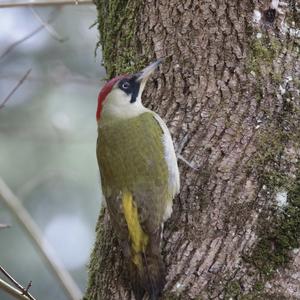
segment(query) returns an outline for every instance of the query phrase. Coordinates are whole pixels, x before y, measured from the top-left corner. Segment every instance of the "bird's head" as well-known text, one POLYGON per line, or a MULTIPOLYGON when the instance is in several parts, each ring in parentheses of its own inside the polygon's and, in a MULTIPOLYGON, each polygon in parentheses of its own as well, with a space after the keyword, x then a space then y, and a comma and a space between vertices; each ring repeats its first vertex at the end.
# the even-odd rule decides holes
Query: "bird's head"
POLYGON ((145 110, 141 102, 141 96, 147 81, 150 76, 162 61, 158 60, 145 68, 141 71, 137 73, 129 75, 121 75, 114 78, 107 82, 102 88, 99 94, 98 99, 98 104, 96 116, 97 122, 103 117, 118 117, 123 118, 132 117, 137 115, 145 110))

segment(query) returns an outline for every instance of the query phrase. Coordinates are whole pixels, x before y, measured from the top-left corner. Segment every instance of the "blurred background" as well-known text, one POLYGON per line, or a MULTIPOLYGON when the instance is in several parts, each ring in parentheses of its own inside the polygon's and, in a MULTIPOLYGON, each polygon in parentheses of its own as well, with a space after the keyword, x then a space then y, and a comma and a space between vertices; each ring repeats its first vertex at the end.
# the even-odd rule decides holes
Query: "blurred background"
MULTIPOLYGON (((0 175, 22 202, 40 228, 44 236, 54 248, 57 255, 83 292, 86 286, 88 261, 95 237, 94 231, 101 200, 99 182, 99 176, 95 154, 96 132, 95 114, 97 103, 97 96, 105 77, 105 72, 101 65, 101 54, 99 49, 95 58, 94 52, 98 38, 97 26, 89 28, 96 20, 96 10, 94 5, 72 5, 63 7, 23 8, 10 8, 0 9, 0 104, 30 68, 30 74, 0 111, 0 175), (51 18, 51 26, 42 26, 51 18)), ((9 224, 10 228, 0 230, 0 264, 18 281, 25 287, 32 279, 31 294, 41 300, 63 300, 68 299, 29 239, 17 222, 0 197, 0 223, 9 224)), ((0 300, 13 299, 0 290, 0 300)))

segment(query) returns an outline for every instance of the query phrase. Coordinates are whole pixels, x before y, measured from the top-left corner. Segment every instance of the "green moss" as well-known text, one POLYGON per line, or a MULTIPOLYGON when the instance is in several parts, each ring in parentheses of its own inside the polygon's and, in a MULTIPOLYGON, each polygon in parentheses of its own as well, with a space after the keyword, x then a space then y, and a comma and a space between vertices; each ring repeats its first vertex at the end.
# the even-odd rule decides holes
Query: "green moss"
POLYGON ((224 299, 227 300, 239 299, 240 300, 284 300, 287 298, 286 297, 277 293, 275 294, 270 293, 266 293, 264 290, 264 283, 263 281, 259 281, 255 282, 251 291, 245 294, 244 290, 241 284, 238 280, 233 280, 235 281, 230 281, 226 284, 224 294, 224 299))
POLYGON ((257 281, 254 285, 254 291, 259 292, 263 291, 264 287, 264 283, 261 281, 257 281))
POLYGON ((103 295, 107 295, 110 285, 109 277, 101 276, 103 275, 102 271, 105 267, 108 273, 112 273, 115 280, 119 280, 123 275, 123 259, 118 240, 109 220, 107 216, 107 209, 102 206, 98 219, 96 227, 96 237, 88 268, 88 282, 85 297, 90 300, 99 299, 104 299, 103 295), (110 255, 111 260, 106 259, 110 255), (116 262, 116 256, 120 261, 116 262))
POLYGON ((271 74, 272 78, 273 81, 278 84, 282 83, 283 80, 282 75, 279 71, 278 73, 273 73, 271 74))
POLYGON ((102 207, 99 215, 96 229, 97 237, 90 260, 88 268, 88 278, 87 289, 86 294, 83 300, 93 299, 92 294, 93 296, 93 287, 94 285, 97 281, 97 272, 98 274, 100 268, 99 263, 100 263, 98 255, 98 250, 97 244, 99 243, 98 241, 98 237, 100 237, 104 235, 105 234, 103 224, 104 216, 105 212, 105 208, 102 207))
POLYGON ((230 281, 226 284, 224 292, 224 299, 226 300, 233 299, 237 299, 242 293, 242 289, 240 283, 236 280, 232 281, 230 281))
POLYGON ((296 148, 300 145, 300 133, 298 129, 299 111, 295 110, 291 103, 283 100, 282 112, 278 113, 274 121, 275 127, 267 130, 260 134, 259 138, 258 151, 251 161, 251 170, 255 170, 262 187, 265 186, 265 198, 270 200, 270 195, 274 198, 275 193, 281 190, 287 191, 287 206, 280 209, 275 205, 269 209, 263 211, 260 217, 258 229, 259 240, 251 255, 243 258, 253 265, 261 276, 261 282, 263 283, 272 276, 277 269, 287 264, 290 260, 290 254, 292 249, 300 247, 300 164, 298 164, 298 176, 294 179, 287 175, 282 169, 282 158, 286 145, 292 141, 296 148))
POLYGON ((263 86, 260 78, 257 78, 257 84, 255 92, 255 97, 258 104, 260 105, 264 97, 263 90, 263 86))
POLYGON ((251 166, 250 167, 252 170, 254 165, 259 178, 259 179, 262 184, 267 186, 272 189, 275 187, 284 187, 288 188, 290 180, 286 176, 279 168, 279 160, 283 153, 285 145, 289 139, 287 135, 278 130, 274 129, 275 130, 269 132, 260 134, 259 139, 259 144, 258 146, 259 150, 250 162, 251 166))
POLYGON ((100 40, 97 46, 98 48, 102 44, 102 53, 104 64, 109 78, 122 73, 132 73, 144 67, 147 62, 147 58, 141 55, 141 50, 138 46, 139 44, 136 38, 138 10, 142 2, 140 1, 116 0, 95 0, 98 12, 98 27, 100 34, 100 40))
MULTIPOLYGON (((283 266, 290 261, 290 252, 292 249, 300 247, 300 174, 288 192, 288 205, 282 209, 282 211, 278 214, 274 209, 274 217, 271 226, 268 222, 264 222, 265 225, 261 224, 260 239, 255 248, 250 258, 247 258, 266 279, 270 278, 278 268, 283 266)), ((263 215, 261 220, 265 219, 263 215)))
POLYGON ((251 293, 244 295, 237 299, 242 300, 289 300, 284 295, 276 293, 276 294, 263 293, 251 292, 251 293))
POLYGON ((290 254, 292 249, 300 247, 300 165, 298 165, 298 176, 294 179, 287 175, 282 171, 281 164, 281 159, 285 148, 288 142, 293 141, 294 144, 300 145, 299 130, 295 121, 300 115, 287 103, 283 102, 282 112, 277 117, 277 128, 270 129, 265 133, 260 135, 257 154, 251 162, 253 171, 253 166, 255 166, 261 185, 265 185, 266 199, 269 198, 268 193, 273 196, 279 190, 283 190, 287 191, 287 206, 278 209, 275 205, 261 214, 258 229, 259 240, 251 255, 243 258, 253 265, 261 276, 261 285, 272 276, 277 269, 287 264, 291 258, 290 254), (284 129, 286 126, 288 130, 284 129))
MULTIPOLYGON (((246 67, 248 73, 253 72, 257 75, 262 75, 270 72, 272 68, 273 62, 277 58, 281 48, 281 45, 277 38, 270 38, 266 35, 262 35, 262 37, 258 38, 252 34, 252 36, 249 47, 250 50, 248 55, 248 59, 246 67)), ((275 78, 279 78, 280 74, 274 74, 275 78)))
MULTIPOLYGON (((292 249, 300 247, 300 163, 298 166, 298 176, 295 180, 285 172, 282 159, 286 146, 290 143, 294 144, 296 148, 300 146, 300 139, 299 122, 300 116, 299 111, 291 100, 293 96, 288 90, 282 97, 282 108, 276 112, 268 111, 268 106, 265 105, 265 95, 264 80, 265 76, 270 76, 275 87, 282 83, 282 74, 274 71, 273 62, 277 60, 282 48, 282 41, 268 36, 264 33, 258 40, 256 33, 252 33, 250 39, 249 52, 246 66, 247 72, 252 74, 256 77, 257 83, 257 89, 254 95, 259 103, 265 111, 265 115, 269 117, 268 127, 261 129, 261 133, 259 133, 256 153, 249 163, 249 173, 256 174, 261 187, 266 186, 261 191, 262 195, 265 199, 265 205, 269 207, 262 210, 263 212, 259 218, 257 233, 259 237, 256 245, 251 254, 243 259, 255 267, 255 274, 259 279, 253 289, 253 292, 241 299, 260 299, 257 295, 264 295, 264 290, 265 282, 272 277, 277 269, 284 266, 290 261, 292 249), (277 191, 282 190, 288 191, 288 201, 287 206, 280 209, 274 204, 270 203, 277 191)), ((291 43, 286 45, 289 52, 289 46, 291 43)), ((277 96, 274 95, 274 102, 277 96)), ((261 299, 270 299, 267 297, 261 299)))

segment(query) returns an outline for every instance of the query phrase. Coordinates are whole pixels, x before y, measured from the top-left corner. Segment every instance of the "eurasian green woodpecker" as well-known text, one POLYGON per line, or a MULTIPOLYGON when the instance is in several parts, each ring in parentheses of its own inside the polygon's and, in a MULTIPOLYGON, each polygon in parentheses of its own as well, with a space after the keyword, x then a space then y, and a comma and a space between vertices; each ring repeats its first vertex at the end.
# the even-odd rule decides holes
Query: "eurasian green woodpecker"
POLYGON ((165 282, 164 266, 160 250, 164 222, 169 218, 172 212, 172 200, 179 191, 180 187, 179 173, 173 144, 169 130, 163 120, 154 112, 143 106, 141 98, 146 83, 149 77, 162 61, 158 61, 151 64, 140 72, 132 75, 124 75, 114 78, 105 84, 98 97, 98 106, 96 115, 98 126, 97 156, 101 177, 102 189, 112 224, 123 248, 124 257, 128 258, 130 279, 133 292, 137 300, 142 300, 147 292, 151 300, 158 299, 163 289, 165 282))

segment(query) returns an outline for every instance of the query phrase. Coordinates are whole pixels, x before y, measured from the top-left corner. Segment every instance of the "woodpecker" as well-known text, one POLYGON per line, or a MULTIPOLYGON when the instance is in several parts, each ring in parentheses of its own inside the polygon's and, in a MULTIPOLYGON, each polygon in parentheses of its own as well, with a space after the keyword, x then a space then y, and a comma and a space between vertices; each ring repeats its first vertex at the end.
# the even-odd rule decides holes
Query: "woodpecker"
POLYGON ((164 222, 171 216, 173 199, 180 189, 180 181, 176 155, 170 133, 164 121, 154 112, 143 106, 141 99, 142 94, 148 79, 162 61, 158 60, 137 73, 130 75, 122 75, 112 79, 104 85, 98 96, 98 104, 96 116, 98 126, 97 157, 101 178, 102 188, 112 225, 119 239, 125 257, 128 261, 129 274, 132 290, 137 300, 142 300, 146 294, 153 300, 159 299, 165 284, 165 270, 161 255, 161 242, 164 222))

